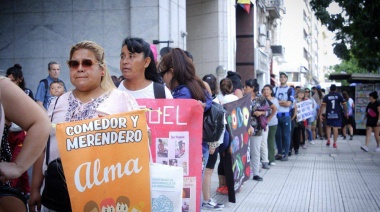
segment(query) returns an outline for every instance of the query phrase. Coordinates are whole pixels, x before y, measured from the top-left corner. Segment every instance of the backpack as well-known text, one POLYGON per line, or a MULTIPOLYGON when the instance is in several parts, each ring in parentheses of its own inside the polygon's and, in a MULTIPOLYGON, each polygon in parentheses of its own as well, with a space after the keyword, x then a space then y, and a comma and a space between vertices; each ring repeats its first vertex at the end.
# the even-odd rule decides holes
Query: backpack
POLYGON ((202 137, 204 141, 212 142, 217 141, 218 141, 220 137, 223 132, 224 126, 224 120, 226 111, 221 104, 215 103, 217 102, 212 102, 211 108, 209 110, 204 113, 203 122, 203 133, 202 137))

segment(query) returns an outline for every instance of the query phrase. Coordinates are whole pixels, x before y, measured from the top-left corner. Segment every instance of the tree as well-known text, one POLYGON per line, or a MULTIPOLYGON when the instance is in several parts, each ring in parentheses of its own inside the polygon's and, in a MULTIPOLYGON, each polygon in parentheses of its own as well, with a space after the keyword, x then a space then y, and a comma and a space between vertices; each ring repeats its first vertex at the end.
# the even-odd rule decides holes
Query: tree
MULTIPOLYGON (((351 59, 347 61, 343 61, 339 64, 333 66, 332 68, 334 71, 334 73, 345 73, 349 74, 358 73, 367 73, 369 72, 365 69, 358 66, 358 61, 355 57, 351 55, 350 57, 351 59)), ((342 82, 342 85, 348 85, 350 84, 346 81, 348 80, 337 80, 342 82)))
POLYGON ((335 33, 334 53, 343 60, 349 61, 353 56, 356 58, 358 66, 372 72, 376 71, 380 66, 380 0, 311 0, 310 4, 316 16, 321 22, 322 24, 327 26, 328 30, 335 33), (343 12, 340 14, 331 14, 325 9, 334 1, 342 8, 343 12))

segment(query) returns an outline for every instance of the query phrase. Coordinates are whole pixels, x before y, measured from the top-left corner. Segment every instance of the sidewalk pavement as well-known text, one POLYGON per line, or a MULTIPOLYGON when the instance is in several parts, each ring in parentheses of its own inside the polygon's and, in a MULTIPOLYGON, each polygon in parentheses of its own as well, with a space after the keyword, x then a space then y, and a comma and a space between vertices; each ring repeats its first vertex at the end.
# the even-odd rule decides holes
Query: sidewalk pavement
POLYGON ((216 194, 215 191, 218 185, 218 181, 217 170, 213 172, 211 197, 218 202, 226 204, 223 211, 251 212, 255 211, 291 211, 351 211, 359 212, 380 211, 380 152, 374 152, 376 144, 373 134, 372 136, 369 148, 369 152, 365 152, 359 148, 364 144, 365 136, 354 136, 352 141, 339 137, 337 142, 338 148, 334 149, 332 145, 326 146, 326 140, 317 140, 315 145, 307 144, 308 148, 299 150, 300 154, 297 156, 293 154, 287 162, 277 161, 275 166, 271 166, 270 170, 266 170, 262 169, 260 173, 264 180, 260 182, 252 180, 252 175, 249 180, 245 182, 240 192, 236 194, 236 203, 229 203, 227 196, 216 194))

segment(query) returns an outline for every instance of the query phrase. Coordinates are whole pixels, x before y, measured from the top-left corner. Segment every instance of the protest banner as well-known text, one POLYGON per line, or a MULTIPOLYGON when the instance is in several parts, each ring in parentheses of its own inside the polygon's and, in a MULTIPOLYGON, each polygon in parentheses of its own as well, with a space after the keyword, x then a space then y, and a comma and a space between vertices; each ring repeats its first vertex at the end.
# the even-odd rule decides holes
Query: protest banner
POLYGON ((115 209, 123 208, 123 211, 150 211, 151 207, 150 190, 150 177, 147 127, 145 111, 139 110, 120 114, 110 115, 99 118, 90 119, 81 121, 60 123, 56 128, 57 140, 73 211, 119 211, 115 209))
MULTIPOLYGON (((201 188, 202 176, 202 138, 203 108, 196 100, 188 99, 138 99, 137 101, 142 108, 147 108, 151 109, 147 114, 147 119, 148 125, 151 131, 151 149, 153 161, 160 164, 183 167, 183 176, 182 207, 183 211, 200 211, 201 188)), ((157 196, 152 196, 152 204, 163 204, 157 200, 163 200, 157 196)))
POLYGON ((233 191, 229 188, 229 202, 235 202, 235 197, 230 195, 235 191, 239 190, 244 182, 249 179, 250 175, 250 162, 249 139, 248 130, 250 126, 251 108, 251 95, 246 95, 240 99, 230 103, 225 104, 224 106, 227 112, 227 121, 231 134, 232 140, 230 144, 230 149, 226 153, 226 164, 231 164, 231 166, 225 169, 226 175, 227 186, 230 187, 233 186, 233 191), (232 172, 232 180, 229 176, 228 172, 232 172))
POLYGON ((296 103, 297 109, 297 122, 299 122, 303 120, 305 120, 313 116, 314 115, 313 106, 313 102, 309 99, 310 100, 301 101, 303 102, 296 103))

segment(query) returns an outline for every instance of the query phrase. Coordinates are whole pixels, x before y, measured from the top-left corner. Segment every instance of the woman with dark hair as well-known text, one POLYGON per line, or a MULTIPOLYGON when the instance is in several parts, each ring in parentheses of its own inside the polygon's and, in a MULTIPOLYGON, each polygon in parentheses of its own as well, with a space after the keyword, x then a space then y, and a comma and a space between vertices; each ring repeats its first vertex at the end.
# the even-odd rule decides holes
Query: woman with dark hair
POLYGON ((263 133, 264 130, 267 130, 267 128, 263 128, 260 122, 260 116, 264 116, 267 117, 270 109, 273 104, 263 96, 256 96, 259 91, 259 85, 256 79, 249 79, 245 81, 244 90, 245 94, 251 94, 251 103, 252 108, 251 119, 251 125, 253 129, 251 133, 250 140, 250 154, 252 159, 250 164, 253 171, 253 180, 259 181, 263 181, 263 178, 259 176, 260 160, 260 149, 262 141, 263 133))
MULTIPOLYGON (((312 96, 318 105, 317 114, 319 114, 319 111, 321 107, 323 101, 324 95, 324 94, 321 89, 321 86, 319 85, 316 86, 317 92, 312 96)), ((325 118, 323 119, 324 121, 321 121, 318 117, 317 119, 317 125, 316 129, 318 130, 317 134, 318 134, 320 139, 323 140, 324 135, 325 137, 326 132, 325 125, 326 127, 325 120, 326 120, 325 118)), ((325 107, 321 113, 324 117, 325 115, 325 109, 326 111, 325 107)))
POLYGON ((380 103, 378 100, 378 95, 377 91, 374 91, 369 94, 369 99, 370 101, 366 108, 366 114, 365 119, 367 119, 366 124, 366 137, 365 146, 362 146, 361 149, 366 152, 368 152, 368 147, 370 140, 370 138, 373 131, 377 143, 377 147, 374 152, 380 152, 380 134, 379 136, 380 130, 380 103))
POLYGON ((305 124, 306 120, 297 121, 297 103, 307 100, 305 96, 305 89, 301 89, 297 92, 295 100, 293 104, 293 110, 292 123, 295 127, 292 137, 292 140, 289 152, 290 152, 291 154, 293 147, 295 151, 295 155, 298 155, 299 151, 300 144, 302 148, 305 149, 307 148, 305 143, 306 139, 305 132, 305 124))
POLYGON ((25 87, 26 85, 23 75, 22 69, 21 65, 17 64, 14 65, 14 66, 7 69, 6 76, 7 77, 13 82, 21 88, 28 96, 34 100, 33 92, 30 89, 25 87))
POLYGON ((227 74, 227 78, 228 78, 232 81, 233 87, 233 94, 237 96, 239 98, 243 97, 243 86, 241 81, 241 77, 239 73, 231 71, 228 71, 227 74))
POLYGON ((170 92, 162 83, 162 79, 158 73, 154 59, 154 56, 149 44, 140 38, 132 38, 126 37, 123 42, 120 57, 120 69, 124 78, 125 78, 118 87, 119 90, 126 91, 132 95, 135 99, 146 98, 164 98, 171 99, 173 98, 170 92))
POLYGON ((343 127, 342 129, 343 139, 346 139, 347 127, 348 127, 350 138, 350 140, 353 140, 353 127, 355 123, 353 112, 355 107, 353 99, 351 98, 350 97, 346 91, 343 91, 342 94, 347 103, 347 114, 343 116, 343 120, 342 123, 343 127))
MULTIPOLYGON (((12 161, 15 161, 20 152, 24 142, 26 134, 24 130, 14 123, 12 123, 8 136, 8 140, 10 147, 12 155, 12 161)), ((29 89, 25 87, 26 85, 23 75, 22 68, 20 64, 15 64, 14 66, 7 69, 6 76, 14 83, 19 87, 33 100, 34 100, 33 92, 29 89)), ((27 196, 30 194, 30 189, 28 172, 24 172, 20 178, 11 181, 11 186, 14 188, 20 189, 23 194, 27 196)))
MULTIPOLYGON (((197 77, 195 67, 193 63, 183 50, 178 48, 174 48, 168 53, 163 56, 158 66, 161 75, 166 85, 171 91, 174 99, 194 99, 199 101, 204 107, 204 112, 208 111, 211 107, 212 103, 212 98, 206 89, 204 83, 201 79, 197 77)), ((202 173, 206 166, 209 156, 209 148, 207 142, 215 142, 213 141, 202 141, 202 148, 203 160, 202 173)), ((208 209, 212 209, 217 206, 215 202, 210 198, 210 199, 202 201, 202 208, 208 209)))
POLYGON ((217 99, 216 97, 218 93, 217 81, 216 77, 212 74, 207 74, 209 75, 205 75, 202 79, 203 81, 207 83, 211 91, 211 94, 213 99, 217 99))
POLYGON ((266 98, 273 103, 272 108, 271 106, 270 114, 268 117, 268 129, 269 127, 267 139, 263 139, 263 141, 267 140, 268 154, 269 165, 275 166, 275 136, 277 128, 278 122, 277 115, 277 111, 280 106, 278 100, 274 95, 273 89, 271 85, 265 85, 262 92, 264 97, 266 98))

